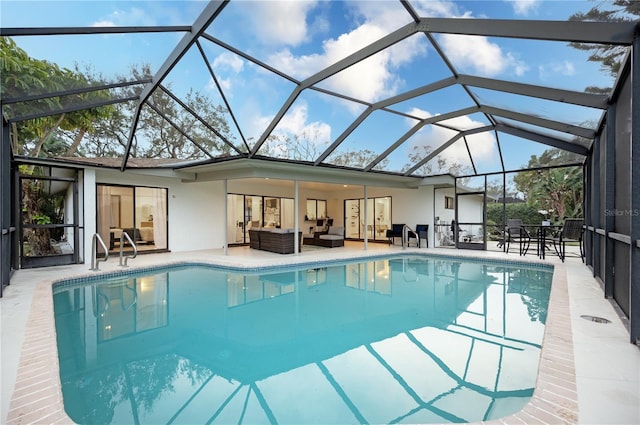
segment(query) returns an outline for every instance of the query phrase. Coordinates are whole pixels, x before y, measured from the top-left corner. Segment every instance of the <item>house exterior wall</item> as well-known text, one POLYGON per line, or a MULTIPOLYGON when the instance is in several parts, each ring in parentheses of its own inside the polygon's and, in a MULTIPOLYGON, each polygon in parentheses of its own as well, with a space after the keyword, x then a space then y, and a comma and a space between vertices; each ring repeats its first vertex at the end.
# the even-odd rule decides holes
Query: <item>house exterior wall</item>
POLYGON ((459 205, 457 205, 458 211, 458 221, 462 223, 467 222, 475 222, 482 221, 482 217, 481 215, 483 204, 483 199, 481 195, 474 195, 470 196, 466 196, 458 198, 459 205))
POLYGON ((455 219, 455 209, 449 209, 445 208, 445 197, 452 197, 455 201, 455 192, 454 188, 440 188, 435 191, 435 204, 434 202, 435 210, 435 217, 439 217, 439 224, 445 224, 450 225, 451 221, 455 219))
MULTIPOLYGON (((158 187, 168 189, 168 249, 174 252, 223 248, 225 244, 224 228, 226 221, 224 214, 225 190, 223 181, 191 182, 184 182, 177 178, 152 176, 133 171, 122 172, 109 169, 89 169, 85 170, 81 183, 81 190, 84 203, 81 207, 81 220, 85 224, 84 241, 84 258, 88 260, 91 254, 91 239, 96 230, 96 184, 158 187)), ((392 197, 392 222, 397 223, 405 223, 414 228, 416 224, 429 224, 430 240, 433 236, 433 204, 434 192, 432 186, 424 186, 417 189, 403 189, 372 187, 367 188, 368 198, 388 196, 392 197)), ((298 192, 298 219, 300 228, 305 229, 306 199, 326 199, 328 206, 328 215, 334 219, 334 226, 344 226, 344 199, 364 198, 364 187, 358 186, 353 189, 334 191, 311 190, 300 188, 298 192)), ((228 180, 226 193, 295 198, 295 189, 293 181, 282 182, 266 181, 262 184, 252 181, 228 180)))
POLYGON ((168 241, 169 249, 176 252, 219 248, 223 247, 223 227, 225 220, 223 207, 224 195, 223 182, 206 182, 184 183, 176 178, 160 177, 128 172, 123 173, 115 170, 89 169, 85 173, 83 188, 85 197, 84 204, 85 226, 85 258, 90 258, 91 252, 91 239, 96 230, 96 183, 105 184, 139 186, 166 188, 168 193, 167 207, 168 211, 168 241))
POLYGON ((80 219, 84 224, 84 249, 81 256, 85 263, 91 263, 92 239, 93 235, 97 232, 97 224, 96 219, 97 215, 96 206, 96 173, 94 169, 85 169, 83 173, 83 178, 80 183, 81 187, 82 197, 80 207, 81 210, 80 219))

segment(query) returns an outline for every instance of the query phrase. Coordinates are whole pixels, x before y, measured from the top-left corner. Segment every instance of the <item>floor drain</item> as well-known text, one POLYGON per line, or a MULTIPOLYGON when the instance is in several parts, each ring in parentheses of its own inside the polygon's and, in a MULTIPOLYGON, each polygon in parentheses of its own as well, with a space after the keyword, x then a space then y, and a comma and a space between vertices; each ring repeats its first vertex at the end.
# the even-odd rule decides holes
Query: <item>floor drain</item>
POLYGON ((581 317, 587 320, 598 323, 602 323, 606 324, 607 323, 611 323, 611 321, 605 318, 595 316, 587 315, 582 315, 581 317))

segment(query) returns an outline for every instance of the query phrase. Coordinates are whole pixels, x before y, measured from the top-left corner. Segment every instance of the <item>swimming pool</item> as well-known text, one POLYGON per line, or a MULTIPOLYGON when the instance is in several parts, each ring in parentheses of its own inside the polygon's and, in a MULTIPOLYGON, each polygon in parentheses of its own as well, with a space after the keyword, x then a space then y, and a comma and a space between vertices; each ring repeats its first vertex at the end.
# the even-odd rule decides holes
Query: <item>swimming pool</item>
POLYGON ((549 267, 409 255, 344 263, 326 263, 303 268, 245 271, 199 266, 158 269, 146 273, 91 282, 69 281, 54 286, 54 302, 62 388, 66 411, 74 421, 84 423, 374 423, 465 422, 499 418, 518 411, 530 398, 535 384, 552 272, 549 267))

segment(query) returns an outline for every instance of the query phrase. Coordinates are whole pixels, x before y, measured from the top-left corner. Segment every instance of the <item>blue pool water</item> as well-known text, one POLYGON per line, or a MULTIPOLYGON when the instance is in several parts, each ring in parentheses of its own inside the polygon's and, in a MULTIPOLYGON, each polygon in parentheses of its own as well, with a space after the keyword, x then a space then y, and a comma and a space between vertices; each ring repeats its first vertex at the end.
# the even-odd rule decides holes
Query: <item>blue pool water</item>
POLYGON ((310 424, 470 422, 499 418, 519 411, 528 401, 534 389, 553 271, 547 267, 410 255, 304 267, 243 272, 197 265, 175 267, 101 280, 63 282, 54 286, 54 304, 63 397, 66 412, 74 421, 84 424, 168 424, 247 423, 310 424))

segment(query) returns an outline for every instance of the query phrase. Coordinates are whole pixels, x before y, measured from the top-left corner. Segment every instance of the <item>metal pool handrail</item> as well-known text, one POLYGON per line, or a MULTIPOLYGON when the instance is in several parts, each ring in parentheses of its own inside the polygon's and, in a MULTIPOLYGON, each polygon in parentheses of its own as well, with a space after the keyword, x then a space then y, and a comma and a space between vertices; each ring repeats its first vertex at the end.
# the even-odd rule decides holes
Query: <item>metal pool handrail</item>
MULTIPOLYGON (((127 267, 127 262, 128 258, 136 258, 137 254, 137 247, 127 232, 123 231, 120 237, 120 254, 119 265, 123 267, 127 267), (123 249, 124 247, 124 243, 125 237, 133 248, 133 255, 124 255, 123 249), (122 262, 124 257, 124 263, 122 262)), ((135 229, 134 232, 135 234, 135 229)))
POLYGON ((91 266, 90 270, 95 271, 99 271, 99 262, 102 261, 106 262, 109 257, 109 252, 104 242, 99 234, 95 233, 92 238, 92 247, 91 262, 91 266), (103 259, 97 259, 97 245, 98 241, 105 252, 105 255, 103 259))

